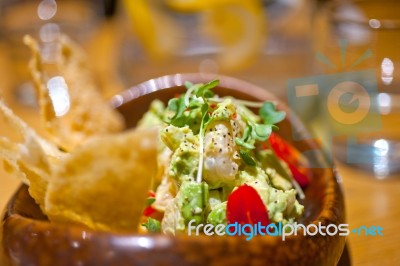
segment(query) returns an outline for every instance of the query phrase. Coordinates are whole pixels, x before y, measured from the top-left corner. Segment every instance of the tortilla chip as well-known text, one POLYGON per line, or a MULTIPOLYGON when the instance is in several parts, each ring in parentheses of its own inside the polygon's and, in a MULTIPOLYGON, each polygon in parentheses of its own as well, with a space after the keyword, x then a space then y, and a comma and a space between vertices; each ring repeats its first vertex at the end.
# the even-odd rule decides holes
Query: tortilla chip
POLYGON ((108 231, 125 232, 132 232, 136 230, 139 220, 147 199, 147 193, 150 188, 151 181, 156 171, 157 146, 158 132, 153 129, 135 129, 120 134, 94 139, 73 151, 58 167, 49 184, 45 202, 46 212, 50 220, 55 222, 83 224, 93 229, 108 231))
POLYGON ((55 65, 57 76, 65 82, 66 97, 68 100, 67 112, 60 114, 56 114, 55 109, 58 103, 51 98, 51 92, 47 86, 45 77, 47 73, 44 71, 45 65, 37 41, 29 36, 25 36, 24 40, 25 44, 29 46, 33 55, 30 62, 29 67, 35 86, 37 96, 44 124, 53 142, 67 151, 71 151, 94 136, 103 136, 112 133, 120 132, 124 127, 124 121, 121 115, 108 104, 97 88, 85 63, 87 62, 83 51, 65 35, 62 35, 59 40, 60 47, 60 58, 55 65))
POLYGON ((0 158, 3 158, 5 170, 13 173, 29 186, 29 193, 44 211, 44 200, 48 182, 53 171, 52 167, 65 155, 55 146, 49 143, 37 135, 34 130, 18 117, 0 100, 0 117, 3 117, 7 125, 11 127, 22 141, 22 143, 14 142, 4 137, 0 137, 0 158))
POLYGON ((2 137, 0 137, 0 158, 4 159, 3 166, 4 170, 8 173, 12 174, 19 178, 22 182, 28 185, 29 185, 29 181, 26 176, 19 167, 17 162, 19 157, 18 149, 17 145, 6 138, 2 137))

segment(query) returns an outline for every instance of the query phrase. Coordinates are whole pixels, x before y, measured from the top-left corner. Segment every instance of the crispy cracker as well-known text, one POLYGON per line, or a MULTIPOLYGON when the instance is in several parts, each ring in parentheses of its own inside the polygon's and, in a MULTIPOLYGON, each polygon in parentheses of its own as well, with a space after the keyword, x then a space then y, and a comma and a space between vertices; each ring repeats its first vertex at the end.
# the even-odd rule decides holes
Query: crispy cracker
POLYGON ((121 232, 132 232, 136 229, 147 198, 147 192, 150 188, 152 178, 156 171, 157 145, 157 131, 150 129, 136 129, 120 134, 94 139, 73 151, 58 167, 54 177, 49 184, 45 202, 46 213, 51 221, 65 223, 73 223, 82 224, 94 229, 121 232))
POLYGON ((14 142, 4 137, 0 137, 0 157, 5 161, 4 166, 7 172, 13 171, 24 183, 29 184, 29 192, 42 209, 44 209, 44 199, 47 186, 53 171, 53 166, 57 164, 64 155, 58 148, 40 137, 23 121, 17 116, 0 100, 0 115, 22 140, 22 143, 14 142))
POLYGON ((29 67, 35 86, 36 93, 41 110, 44 125, 50 136, 52 141, 65 150, 70 151, 87 141, 94 136, 103 136, 112 133, 120 132, 124 127, 124 122, 122 116, 115 110, 111 107, 98 90, 86 65, 87 61, 83 51, 65 35, 61 35, 59 40, 60 46, 60 58, 56 65, 57 75, 64 79, 67 86, 70 104, 69 112, 61 116, 56 116, 52 100, 49 94, 49 90, 46 83, 46 74, 44 70, 45 65, 37 41, 29 36, 25 36, 24 40, 25 44, 29 46, 33 55, 29 64, 29 67))

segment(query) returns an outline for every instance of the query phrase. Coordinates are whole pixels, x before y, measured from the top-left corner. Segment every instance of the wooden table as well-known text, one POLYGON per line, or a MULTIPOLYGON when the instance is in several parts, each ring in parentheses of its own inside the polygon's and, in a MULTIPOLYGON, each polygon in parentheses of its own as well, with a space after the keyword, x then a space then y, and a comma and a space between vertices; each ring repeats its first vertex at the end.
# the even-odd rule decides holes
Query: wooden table
MULTIPOLYGON (((338 169, 343 182, 347 216, 347 221, 350 229, 362 226, 382 226, 384 236, 358 236, 352 233, 348 238, 348 247, 353 265, 400 265, 400 221, 400 176, 389 180, 376 180, 366 172, 357 170, 344 165, 338 164, 338 169)), ((103 83, 112 83, 113 72, 108 70, 114 66, 110 61, 114 56, 110 51, 115 50, 115 43, 111 40, 114 33, 112 25, 106 24, 99 30, 96 40, 96 44, 89 49, 91 62, 96 62, 96 69, 103 83), (103 75, 100 73, 108 73, 112 75, 103 75)), ((0 90, 11 107, 32 126, 41 132, 37 110, 17 104, 9 90, 11 82, 8 76, 10 70, 5 59, 7 52, 7 47, 0 46, 0 90)), ((4 206, 19 184, 19 181, 0 170, 0 209, 4 206)), ((115 85, 116 91, 119 85, 115 85)), ((4 126, 0 124, 0 130, 4 126)))
POLYGON ((373 178, 369 173, 346 166, 342 164, 338 164, 338 171, 343 180, 343 185, 346 208, 347 222, 350 228, 357 228, 361 226, 381 226, 383 229, 383 236, 370 236, 350 234, 348 242, 352 262, 356 265, 400 265, 400 234, 399 230, 400 209, 399 205, 400 199, 400 175, 388 180, 378 180, 373 178))

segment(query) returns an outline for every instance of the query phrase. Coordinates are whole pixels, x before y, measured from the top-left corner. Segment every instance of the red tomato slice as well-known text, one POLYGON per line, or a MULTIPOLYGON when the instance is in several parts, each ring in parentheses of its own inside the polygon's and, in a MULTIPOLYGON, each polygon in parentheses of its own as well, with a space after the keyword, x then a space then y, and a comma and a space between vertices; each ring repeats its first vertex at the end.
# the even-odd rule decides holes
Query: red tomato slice
POLYGON ((251 224, 257 224, 259 221, 263 226, 267 226, 270 223, 266 207, 263 203, 261 198, 256 190, 252 187, 245 184, 235 189, 228 198, 226 214, 228 223, 251 224))
POLYGON ((302 188, 306 187, 310 182, 310 178, 311 172, 308 166, 308 162, 298 150, 279 136, 273 132, 268 139, 271 146, 277 156, 282 160, 287 163, 295 180, 297 181, 302 188))
MULTIPOLYGON (((162 220, 160 218, 161 217, 162 219, 162 213, 161 213, 150 204, 144 209, 143 214, 144 216, 149 217, 156 219, 162 220)), ((148 197, 149 201, 151 199, 155 200, 156 195, 155 192, 150 190, 149 192, 148 190, 148 197)))
POLYGON ((155 192, 151 190, 149 191, 148 192, 148 198, 155 198, 156 196, 155 192))
POLYGON ((154 214, 156 212, 156 208, 155 210, 151 205, 147 207, 146 207, 144 211, 143 210, 143 215, 147 217, 151 217, 153 213, 154 214))
POLYGON ((298 168, 295 166, 291 164, 288 164, 289 169, 290 169, 292 174, 294 178, 302 188, 303 188, 307 187, 310 182, 310 177, 309 179, 310 173, 310 172, 309 168, 298 168))

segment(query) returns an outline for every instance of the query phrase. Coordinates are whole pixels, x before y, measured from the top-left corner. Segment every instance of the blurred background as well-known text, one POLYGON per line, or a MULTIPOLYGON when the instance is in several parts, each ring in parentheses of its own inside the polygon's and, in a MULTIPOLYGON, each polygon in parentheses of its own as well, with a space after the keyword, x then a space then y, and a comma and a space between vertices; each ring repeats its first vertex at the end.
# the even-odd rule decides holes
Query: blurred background
MULTIPOLYGON (((303 120, 338 167, 345 195, 348 221, 351 227, 366 226, 380 226, 384 228, 384 237, 350 235, 347 247, 353 265, 400 265, 398 221, 400 217, 399 199, 400 183, 400 96, 399 92, 400 32, 400 2, 387 0, 324 0, 104 0, 0 0, 0 96, 35 129, 42 133, 34 92, 27 68, 30 52, 21 40, 26 33, 39 39, 40 49, 46 64, 53 65, 60 51, 57 41, 60 34, 66 34, 82 46, 87 54, 87 62, 103 95, 107 98, 131 86, 156 77, 169 74, 194 72, 233 76, 256 84, 272 92, 289 105, 303 120), (299 101, 288 87, 289 83, 303 85, 317 84, 323 93, 307 99, 306 104, 296 105, 299 101), (355 111, 375 117, 365 130, 355 123, 337 130, 336 125, 347 121, 355 111), (338 97, 330 97, 334 87, 327 78, 340 84, 347 79, 370 89, 366 90, 347 85, 338 97), (329 106, 339 107, 336 117, 329 106), (362 72, 369 75, 357 75, 362 72)), ((3 207, 19 183, 0 169, 0 206, 3 207)), ((11 134, 4 126, 0 123, 0 134, 11 134)))

